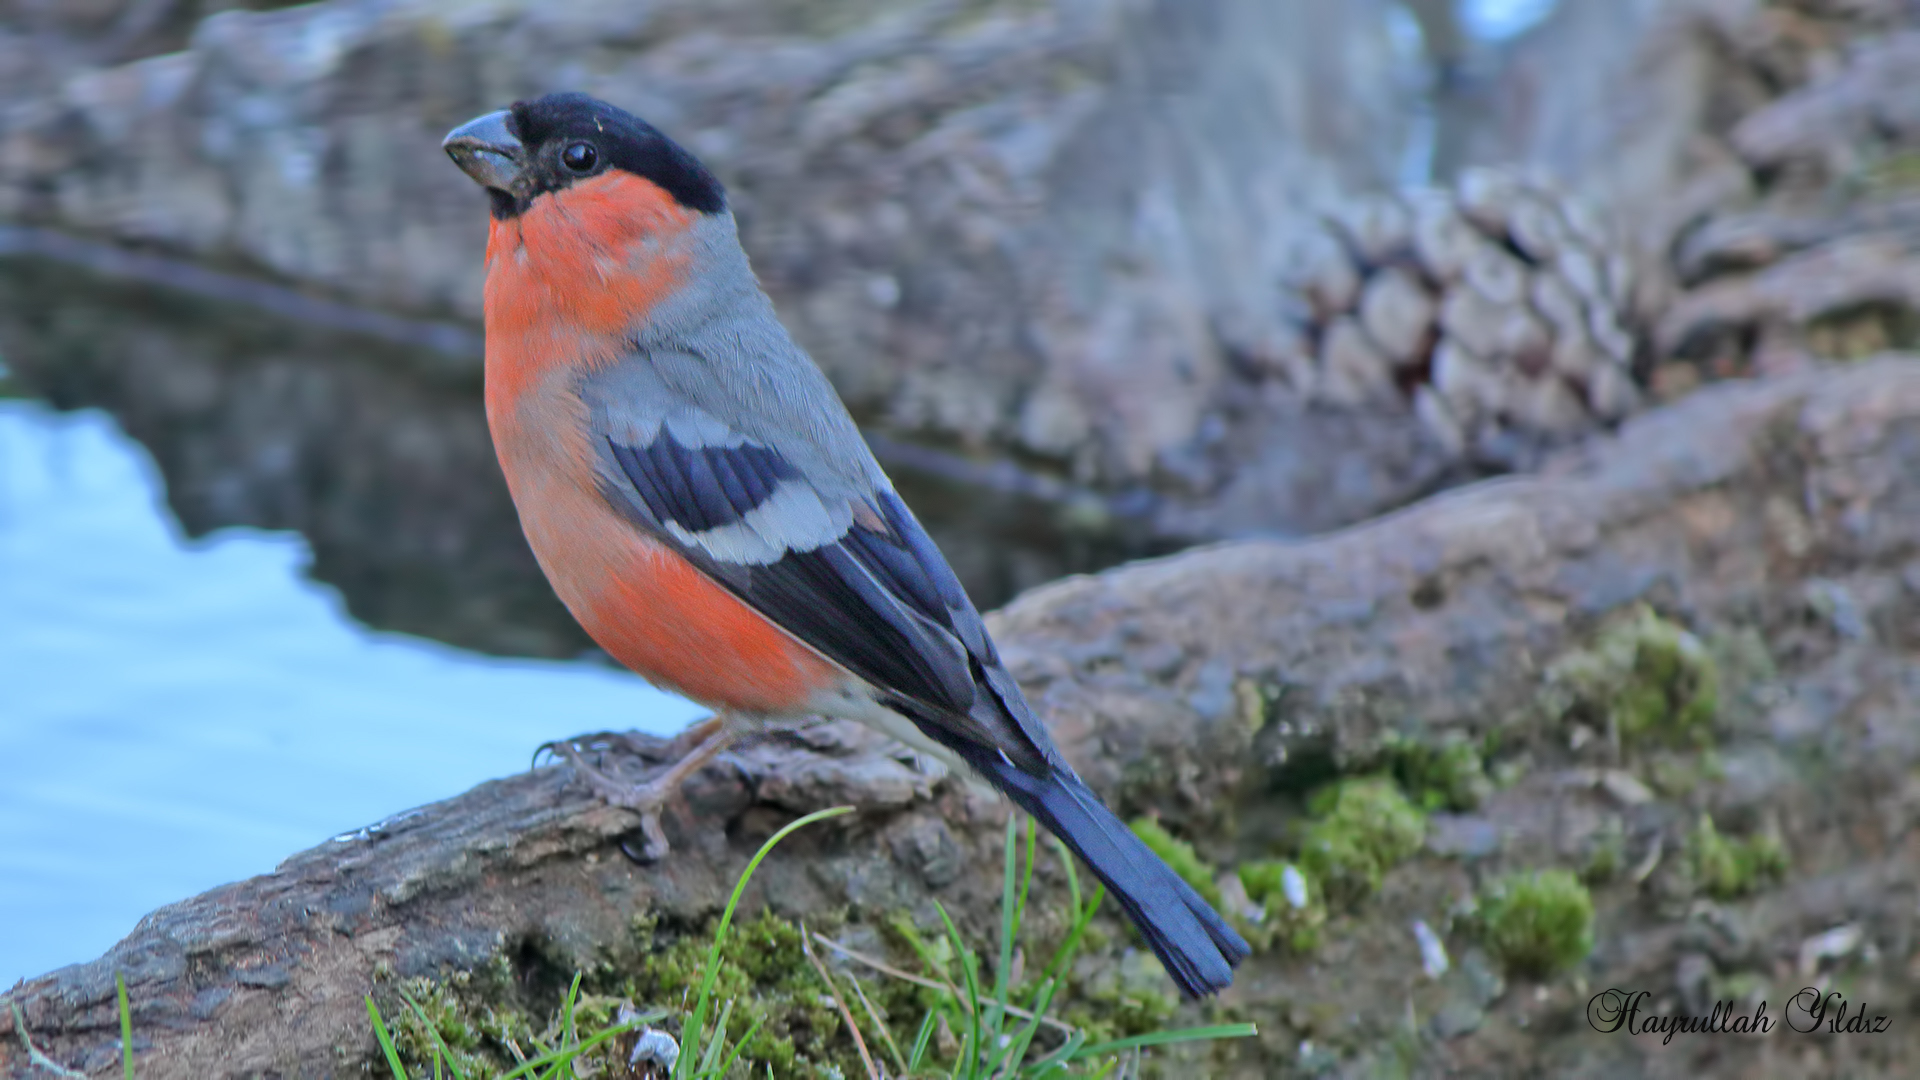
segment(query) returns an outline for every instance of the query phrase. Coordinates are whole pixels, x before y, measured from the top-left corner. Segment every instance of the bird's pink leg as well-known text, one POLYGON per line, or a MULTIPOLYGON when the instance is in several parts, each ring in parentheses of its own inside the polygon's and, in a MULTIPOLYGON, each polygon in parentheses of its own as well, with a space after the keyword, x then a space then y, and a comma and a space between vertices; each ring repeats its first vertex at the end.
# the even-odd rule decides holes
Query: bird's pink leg
POLYGON ((640 827, 645 840, 643 855, 647 861, 657 861, 669 852, 670 846, 659 820, 659 812, 686 780, 732 743, 739 732, 723 713, 692 725, 669 744, 670 752, 679 755, 665 771, 645 783, 633 784, 614 779, 589 763, 571 741, 552 743, 553 751, 568 761, 594 792, 611 805, 637 810, 640 815, 640 827))
POLYGON ((715 714, 690 725, 671 740, 667 747, 668 760, 677 760, 686 756, 713 738, 715 734, 727 728, 727 721, 724 714, 715 714))

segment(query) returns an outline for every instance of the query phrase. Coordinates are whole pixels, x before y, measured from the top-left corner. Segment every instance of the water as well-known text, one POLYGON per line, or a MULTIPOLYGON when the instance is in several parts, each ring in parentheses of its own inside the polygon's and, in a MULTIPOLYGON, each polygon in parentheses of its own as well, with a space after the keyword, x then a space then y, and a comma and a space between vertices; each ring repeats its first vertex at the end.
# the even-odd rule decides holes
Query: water
POLYGON ((613 726, 669 733, 700 714, 698 707, 600 664, 490 658, 402 634, 370 631, 347 617, 336 593, 303 577, 311 552, 298 533, 227 527, 190 542, 165 505, 159 471, 145 450, 99 410, 60 414, 31 402, 0 400, 0 763, 0 985, 103 953, 150 909, 270 868, 287 855, 349 830, 525 767, 534 747, 544 740, 613 726))
POLYGON ((1515 37, 1543 21, 1557 7, 1557 0, 1463 0, 1460 6, 1460 15, 1468 32, 1476 37, 1491 41, 1502 41, 1515 37))
MULTIPOLYGON (((593 645, 555 598, 524 541, 485 426, 479 357, 436 351, 251 304, 48 259, 0 257, 0 346, 15 393, 69 409, 102 408, 153 454, 166 480, 168 507, 191 537, 238 525, 299 532, 315 553, 310 576, 337 588, 347 611, 359 622, 502 656, 574 658, 593 645)), ((931 467, 896 444, 883 457, 900 489, 977 603, 986 608, 1045 581, 1175 549, 1180 544, 1125 533, 1123 523, 1089 526, 1079 504, 1031 496, 931 467)), ((187 264, 177 277, 206 272, 187 264)))

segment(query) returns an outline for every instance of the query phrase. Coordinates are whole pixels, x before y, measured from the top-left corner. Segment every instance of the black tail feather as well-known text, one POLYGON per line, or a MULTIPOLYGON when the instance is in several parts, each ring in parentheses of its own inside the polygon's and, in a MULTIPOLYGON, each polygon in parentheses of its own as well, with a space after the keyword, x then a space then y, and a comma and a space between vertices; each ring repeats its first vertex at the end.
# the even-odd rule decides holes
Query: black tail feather
POLYGON ((1234 968, 1251 953, 1248 944, 1193 887, 1183 880, 1101 802, 1098 796, 1068 769, 1057 769, 1045 777, 1037 777, 1005 761, 974 762, 998 788, 1079 856, 1115 897, 1184 994, 1194 999, 1217 992, 1231 984, 1234 968))

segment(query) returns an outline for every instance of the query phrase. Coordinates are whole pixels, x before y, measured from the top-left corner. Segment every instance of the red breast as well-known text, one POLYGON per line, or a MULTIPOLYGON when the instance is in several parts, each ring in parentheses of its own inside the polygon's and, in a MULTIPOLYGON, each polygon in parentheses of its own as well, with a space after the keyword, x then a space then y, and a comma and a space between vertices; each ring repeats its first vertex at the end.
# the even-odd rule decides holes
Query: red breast
POLYGON ((596 489, 586 407, 574 390, 580 375, 625 353, 628 334, 655 305, 681 285, 689 262, 681 246, 695 217, 648 179, 611 171, 536 200, 523 214, 492 222, 485 293, 487 415, 501 464, 532 549, 559 596, 596 642, 618 661, 651 680, 718 708, 777 714, 800 712, 814 692, 843 678, 839 670, 614 512, 596 489))

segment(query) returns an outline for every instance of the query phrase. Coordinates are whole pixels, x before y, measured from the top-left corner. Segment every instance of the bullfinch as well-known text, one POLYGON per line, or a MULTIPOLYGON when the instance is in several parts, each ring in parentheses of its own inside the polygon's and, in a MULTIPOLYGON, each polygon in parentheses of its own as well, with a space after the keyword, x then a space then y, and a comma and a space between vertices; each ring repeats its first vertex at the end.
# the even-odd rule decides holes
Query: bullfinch
POLYGON ((1222 990, 1250 948, 1213 908, 1126 827, 1068 765, 1005 667, 960 582, 884 474, 828 380, 785 330, 749 266, 722 185, 689 153, 643 120, 586 95, 566 93, 518 103, 455 128, 442 144, 455 163, 486 190, 492 209, 485 284, 485 409, 498 456, 530 546, 559 597, 605 651, 638 674, 716 710, 682 740, 682 758, 648 784, 627 787, 570 758, 608 801, 640 810, 652 857, 667 851, 657 812, 681 782, 742 732, 819 716, 856 720, 992 785, 1062 840, 1111 891, 1179 987, 1192 998, 1222 990))

